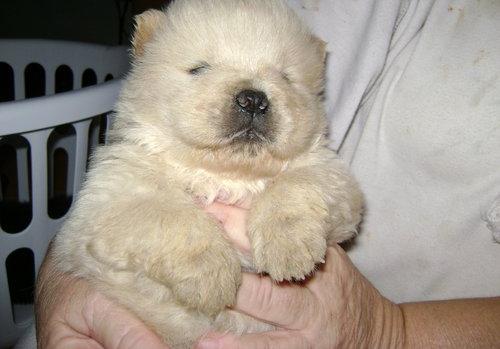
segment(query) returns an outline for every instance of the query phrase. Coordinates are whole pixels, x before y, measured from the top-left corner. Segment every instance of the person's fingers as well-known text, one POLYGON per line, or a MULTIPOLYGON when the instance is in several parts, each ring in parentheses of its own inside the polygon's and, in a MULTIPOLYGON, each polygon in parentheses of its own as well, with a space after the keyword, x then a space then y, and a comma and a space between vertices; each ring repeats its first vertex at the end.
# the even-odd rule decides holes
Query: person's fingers
POLYGON ((227 236, 231 242, 237 249, 246 254, 250 253, 251 246, 246 231, 246 219, 248 211, 239 207, 226 205, 218 202, 214 202, 203 209, 208 213, 215 217, 222 224, 227 236))
POLYGON ((324 264, 320 265, 314 275, 307 284, 308 289, 319 298, 324 298, 326 290, 330 290, 329 294, 337 292, 339 285, 344 285, 356 275, 356 269, 343 249, 338 245, 334 245, 327 248, 325 260, 324 264))
POLYGON ((102 345, 105 349, 131 349, 135 348, 146 349, 169 349, 160 339, 157 335, 148 328, 137 318, 125 309, 114 305, 111 301, 100 297, 94 302, 92 311, 87 316, 88 325, 93 338, 102 345))
POLYGON ((63 349, 104 349, 104 347, 92 338, 80 333, 63 322, 51 323, 51 331, 46 336, 44 341, 38 343, 38 348, 63 349))
POLYGON ((310 321, 318 314, 318 302, 311 292, 305 287, 298 285, 285 283, 277 284, 268 277, 265 277, 254 274, 244 273, 242 279, 242 283, 238 291, 236 303, 233 309, 279 327, 293 330, 305 328, 310 321))
POLYGON ((209 213, 211 215, 223 224, 226 220, 229 215, 232 211, 234 207, 226 205, 219 202, 213 202, 213 203, 203 208, 205 212, 209 213))
POLYGON ((196 348, 199 349, 295 349, 299 349, 311 347, 310 343, 307 343, 306 338, 297 332, 289 331, 275 331, 271 332, 246 334, 241 336, 238 336, 231 334, 222 335, 218 334, 211 334, 201 339, 196 348))

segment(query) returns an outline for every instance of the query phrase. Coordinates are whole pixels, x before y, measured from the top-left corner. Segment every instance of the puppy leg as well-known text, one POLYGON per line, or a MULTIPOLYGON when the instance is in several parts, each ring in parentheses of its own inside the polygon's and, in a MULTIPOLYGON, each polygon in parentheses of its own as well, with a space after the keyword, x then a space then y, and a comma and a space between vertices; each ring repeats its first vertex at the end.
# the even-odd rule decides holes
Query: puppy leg
POLYGON ((323 261, 327 244, 343 241, 355 235, 360 218, 362 198, 359 189, 342 165, 328 152, 324 158, 330 162, 317 163, 313 166, 291 169, 279 176, 260 197, 255 200, 250 212, 249 223, 249 234, 252 244, 255 268, 260 272, 266 272, 276 281, 302 279, 314 270, 316 264, 323 261))
POLYGON ((225 307, 234 303, 236 291, 240 281, 240 266, 234 251, 224 237, 221 229, 214 220, 187 199, 178 198, 180 194, 173 190, 163 195, 158 193, 136 196, 127 200, 115 201, 101 214, 94 219, 98 231, 90 241, 87 248, 91 255, 100 262, 119 270, 135 271, 140 272, 170 288, 177 299, 181 304, 201 311, 209 315, 214 315, 225 307))

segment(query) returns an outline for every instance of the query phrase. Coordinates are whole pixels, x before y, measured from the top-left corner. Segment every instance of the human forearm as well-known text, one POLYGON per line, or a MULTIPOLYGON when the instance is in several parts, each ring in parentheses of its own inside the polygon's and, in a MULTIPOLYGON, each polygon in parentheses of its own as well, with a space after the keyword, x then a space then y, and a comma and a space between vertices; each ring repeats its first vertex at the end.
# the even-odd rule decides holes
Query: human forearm
POLYGON ((405 347, 410 348, 448 347, 489 348, 500 345, 500 297, 492 298, 468 299, 400 304, 405 322, 405 347))

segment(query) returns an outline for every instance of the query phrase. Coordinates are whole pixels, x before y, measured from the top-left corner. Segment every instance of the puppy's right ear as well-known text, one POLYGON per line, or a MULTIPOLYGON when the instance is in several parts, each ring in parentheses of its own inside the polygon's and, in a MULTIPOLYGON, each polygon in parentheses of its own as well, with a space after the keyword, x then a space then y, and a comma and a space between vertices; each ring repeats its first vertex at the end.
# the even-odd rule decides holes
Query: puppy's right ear
POLYGON ((142 56, 144 52, 146 43, 148 43, 152 38, 154 33, 160 26, 162 22, 165 18, 165 13, 162 11, 153 9, 146 11, 139 15, 135 16, 135 29, 132 40, 132 53, 134 60, 142 56))

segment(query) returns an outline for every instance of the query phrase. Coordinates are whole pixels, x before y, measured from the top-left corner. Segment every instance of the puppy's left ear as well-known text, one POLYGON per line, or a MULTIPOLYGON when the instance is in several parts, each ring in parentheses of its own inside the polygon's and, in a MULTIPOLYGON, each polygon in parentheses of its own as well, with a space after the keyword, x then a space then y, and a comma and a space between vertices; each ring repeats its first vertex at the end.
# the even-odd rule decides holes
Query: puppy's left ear
POLYGON ((325 89, 327 58, 328 60, 327 43, 321 39, 313 35, 312 37, 313 45, 315 50, 316 56, 319 60, 318 65, 315 66, 315 69, 311 69, 310 72, 312 74, 312 79, 313 83, 312 85, 318 96, 322 99, 324 98, 325 89))
POLYGON ((327 54, 327 43, 321 39, 315 36, 312 37, 312 38, 316 47, 317 51, 320 56, 322 60, 323 64, 326 64, 327 54))
POLYGON ((135 29, 132 40, 132 54, 134 59, 140 58, 144 54, 145 46, 152 38, 157 29, 159 28, 166 17, 164 12, 162 11, 152 9, 147 11, 146 11, 139 15, 135 16, 135 29))

